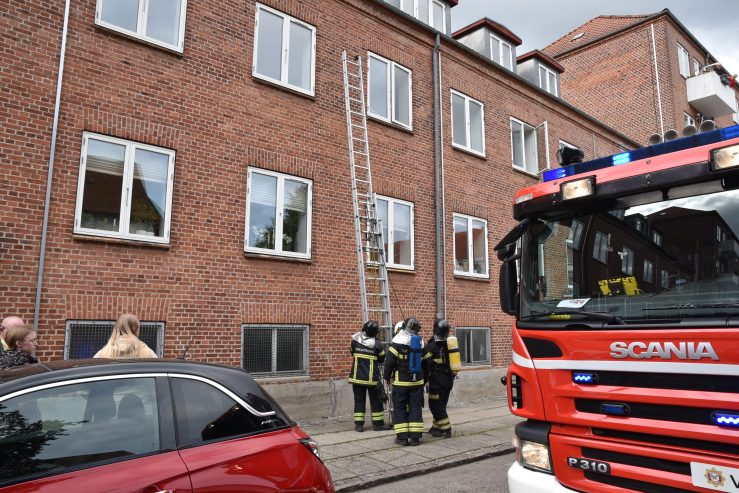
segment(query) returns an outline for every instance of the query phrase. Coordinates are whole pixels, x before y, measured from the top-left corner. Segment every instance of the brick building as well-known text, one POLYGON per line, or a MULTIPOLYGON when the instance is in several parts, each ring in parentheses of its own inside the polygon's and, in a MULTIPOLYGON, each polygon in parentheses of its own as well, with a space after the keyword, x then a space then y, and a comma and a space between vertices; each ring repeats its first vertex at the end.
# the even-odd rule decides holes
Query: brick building
POLYGON ((511 228, 510 201, 515 190, 535 183, 541 170, 553 164, 559 141, 582 143, 587 158, 610 154, 637 143, 448 35, 453 2, 396 0, 396 6, 379 0, 192 2, 170 2, 159 9, 145 0, 133 12, 110 0, 65 2, 31 0, 0 5, 0 185, 1 310, 38 322, 41 360, 86 356, 108 336, 111 322, 125 311, 135 312, 146 323, 145 338, 162 357, 178 357, 190 340, 190 358, 243 366, 260 378, 290 407, 305 392, 315 397, 295 408, 297 415, 336 415, 351 404, 345 381, 350 364, 348 341, 361 322, 341 67, 342 49, 369 62, 369 132, 375 190, 381 197, 390 238, 392 303, 395 318, 418 316, 428 337, 435 314, 449 318, 462 341, 465 367, 457 389, 472 388, 477 396, 501 392, 496 378, 510 361, 510 319, 498 310, 497 261, 491 247, 511 228), (441 271, 437 277, 435 205, 441 205, 441 271), (440 107, 435 108, 434 77, 439 76, 440 107), (437 166, 443 194, 434 193, 437 166), (434 128, 440 129, 438 153, 434 128))
POLYGON ((679 135, 686 125, 700 126, 703 120, 712 119, 718 127, 723 127, 739 123, 739 95, 735 87, 730 87, 730 75, 668 8, 649 15, 599 16, 578 27, 547 46, 542 50, 565 68, 561 76, 561 97, 643 145, 647 145, 649 136, 655 133, 662 135, 670 129, 676 130, 679 135))

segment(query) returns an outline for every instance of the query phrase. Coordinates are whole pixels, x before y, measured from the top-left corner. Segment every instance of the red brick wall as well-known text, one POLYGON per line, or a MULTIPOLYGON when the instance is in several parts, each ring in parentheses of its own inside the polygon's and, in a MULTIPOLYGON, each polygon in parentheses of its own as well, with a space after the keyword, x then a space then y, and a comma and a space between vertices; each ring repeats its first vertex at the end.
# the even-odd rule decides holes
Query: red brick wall
MULTIPOLYGON (((201 322, 205 321, 190 350, 192 358, 236 365, 240 364, 241 323, 297 323, 310 325, 310 376, 315 379, 343 377, 349 369, 348 339, 360 326, 360 304, 355 252, 340 55, 342 49, 364 56, 371 50, 413 70, 413 132, 369 121, 374 188, 379 193, 415 203, 415 271, 391 273, 394 318, 418 316, 428 337, 435 313, 434 163, 432 51, 434 36, 380 5, 358 0, 315 2, 265 0, 266 4, 317 26, 316 96, 311 98, 268 85, 252 77, 255 2, 189 2, 184 54, 178 55, 94 26, 95 2, 73 2, 50 216, 48 249, 40 328, 41 358, 60 358, 66 319, 114 319, 124 311, 136 312, 142 319, 166 322, 165 356, 176 356, 201 322), (164 248, 134 242, 89 240, 72 235, 82 136, 85 130, 176 150, 170 247, 164 248), (312 258, 309 262, 243 255, 247 168, 251 166, 313 179, 312 258)), ((453 45, 442 48, 445 181, 446 185, 446 276, 448 316, 455 326, 483 326, 492 328, 493 366, 505 366, 509 361, 511 319, 498 311, 497 261, 491 248, 513 224, 510 213, 513 191, 538 179, 512 170, 509 116, 537 125, 549 121, 551 158, 554 163, 559 137, 582 147, 588 156, 603 155, 618 151, 619 138, 556 101, 453 45), (489 280, 454 278, 452 216, 456 211, 488 220, 489 280), (451 148, 450 87, 485 103, 486 159, 451 148)), ((0 292, 5 305, 28 315, 33 303, 38 242, 55 73, 61 17, 38 2, 27 2, 28 13, 21 18, 3 16, 3 33, 12 33, 33 20, 54 33, 33 37, 42 53, 22 78, 11 75, 27 61, 13 59, 11 70, 0 75, 14 89, 13 98, 0 99, 0 118, 20 120, 20 131, 33 133, 32 147, 25 146, 30 137, 3 136, 1 154, 16 165, 2 168, 3 233, 25 241, 1 257, 14 287, 0 292), (10 182, 27 186, 28 200, 13 213, 10 182), (19 115, 15 100, 27 97, 31 106, 19 115)))

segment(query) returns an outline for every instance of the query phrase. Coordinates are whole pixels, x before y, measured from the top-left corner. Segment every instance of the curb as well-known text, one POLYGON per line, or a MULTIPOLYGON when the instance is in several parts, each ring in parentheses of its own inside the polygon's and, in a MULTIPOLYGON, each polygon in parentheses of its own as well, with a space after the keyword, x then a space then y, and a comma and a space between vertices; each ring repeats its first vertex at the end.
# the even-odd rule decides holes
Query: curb
POLYGON ((385 476, 381 476, 371 479, 336 488, 336 493, 346 493, 358 491, 377 486, 417 476, 471 463, 490 458, 509 454, 515 452, 515 448, 508 446, 497 450, 485 452, 478 455, 452 459, 442 463, 436 463, 432 465, 385 476))

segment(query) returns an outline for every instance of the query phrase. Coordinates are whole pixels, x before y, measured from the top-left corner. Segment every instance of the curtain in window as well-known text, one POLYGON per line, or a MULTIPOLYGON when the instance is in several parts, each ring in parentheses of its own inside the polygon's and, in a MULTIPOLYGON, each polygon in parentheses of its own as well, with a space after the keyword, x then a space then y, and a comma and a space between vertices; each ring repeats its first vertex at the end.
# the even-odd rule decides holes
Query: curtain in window
POLYGON ((289 37, 288 84, 307 90, 311 90, 311 74, 313 46, 312 45, 312 30, 309 29, 295 22, 291 22, 289 37))

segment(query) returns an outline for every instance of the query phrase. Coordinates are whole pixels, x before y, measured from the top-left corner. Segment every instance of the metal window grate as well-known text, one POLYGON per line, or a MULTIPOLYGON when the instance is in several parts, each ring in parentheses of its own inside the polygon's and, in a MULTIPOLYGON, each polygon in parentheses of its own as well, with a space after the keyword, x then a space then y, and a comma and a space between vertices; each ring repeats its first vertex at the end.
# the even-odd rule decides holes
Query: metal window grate
POLYGON ((246 325, 242 326, 242 367, 254 377, 275 377, 308 375, 308 358, 309 338, 308 326, 300 325, 246 325))
POLYGON ((491 363, 490 352, 490 328, 456 328, 455 331, 459 344, 463 366, 486 365, 491 363))
MULTIPOLYGON (((77 359, 90 358, 108 342, 115 323, 114 321, 67 321, 65 335, 64 359, 77 359)), ((141 321, 140 326, 140 339, 148 345, 159 357, 163 356, 165 322, 147 322, 141 321)))

